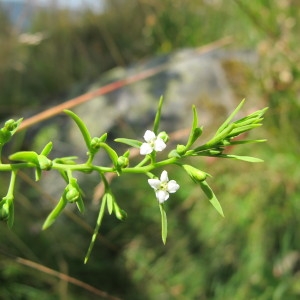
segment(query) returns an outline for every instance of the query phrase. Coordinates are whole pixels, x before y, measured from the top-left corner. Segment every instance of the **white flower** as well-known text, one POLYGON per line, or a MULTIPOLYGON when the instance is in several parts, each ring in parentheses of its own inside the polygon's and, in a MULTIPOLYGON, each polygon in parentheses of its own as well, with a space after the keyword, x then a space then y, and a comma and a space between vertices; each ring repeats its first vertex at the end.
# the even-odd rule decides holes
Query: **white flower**
POLYGON ((157 151, 161 151, 165 149, 166 145, 162 138, 159 138, 161 137, 155 135, 155 133, 149 130, 147 130, 144 135, 144 140, 145 138, 146 143, 143 143, 140 148, 140 153, 141 155, 145 155, 150 154, 153 150, 157 151))
POLYGON ((161 203, 165 202, 169 197, 169 193, 175 193, 179 188, 180 187, 175 180, 170 180, 169 182, 167 171, 164 170, 161 175, 160 180, 158 179, 148 179, 148 182, 151 187, 155 190, 157 200, 161 203))

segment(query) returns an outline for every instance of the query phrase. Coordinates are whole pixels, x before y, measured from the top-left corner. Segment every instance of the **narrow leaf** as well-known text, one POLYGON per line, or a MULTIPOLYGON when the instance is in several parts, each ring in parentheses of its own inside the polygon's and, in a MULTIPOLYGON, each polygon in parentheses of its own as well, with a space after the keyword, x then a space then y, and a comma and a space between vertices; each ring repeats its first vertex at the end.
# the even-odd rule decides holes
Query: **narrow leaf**
POLYGON ((48 156, 48 155, 51 151, 53 146, 52 142, 49 142, 43 149, 41 152, 41 155, 48 156))
POLYGON ((107 153, 115 166, 119 165, 118 164, 118 156, 114 149, 111 148, 108 144, 104 143, 100 143, 101 146, 107 153))
POLYGON ((90 151, 90 146, 91 138, 90 134, 86 126, 79 116, 78 116, 73 112, 69 110, 64 110, 65 113, 73 119, 73 120, 77 125, 80 130, 83 137, 85 141, 87 147, 90 151))
POLYGON ((57 218, 63 210, 67 204, 68 203, 65 197, 63 196, 62 196, 59 201, 55 208, 54 208, 48 216, 43 225, 42 228, 44 230, 48 228, 55 222, 57 218))
POLYGON ((38 160, 38 155, 36 152, 32 151, 19 151, 21 152, 17 152, 9 156, 9 159, 15 161, 19 161, 28 162, 32 163, 36 165, 39 165, 38 160))
POLYGON ((137 140, 131 139, 122 138, 118 138, 113 141, 121 143, 128 145, 132 147, 139 148, 142 144, 142 142, 137 140))
POLYGON ((104 197, 103 197, 97 220, 96 225, 94 229, 93 235, 86 255, 84 259, 84 264, 86 264, 89 258, 94 245, 100 228, 104 214, 106 203, 106 201, 104 197))
POLYGON ((245 100, 244 98, 241 102, 233 112, 225 121, 219 128, 216 133, 216 135, 224 130, 229 124, 235 115, 236 115, 243 105, 245 101, 245 100))
POLYGON ((224 154, 219 156, 220 157, 227 158, 231 158, 244 161, 249 162, 255 163, 259 162, 263 162, 263 160, 258 158, 247 156, 230 155, 228 155, 224 154))
POLYGON ((157 136, 159 127, 161 116, 161 112, 164 98, 162 97, 164 96, 161 96, 159 102, 157 111, 154 122, 153 129, 153 131, 157 136))
POLYGON ((199 183, 201 188, 205 194, 208 198, 210 202, 222 217, 224 217, 224 214, 221 206, 217 198, 213 192, 213 191, 210 187, 206 181, 202 181, 200 182, 199 183))
POLYGON ((159 204, 161 216, 161 224, 162 228, 161 232, 162 238, 163 243, 166 244, 167 234, 167 217, 166 213, 164 209, 164 205, 163 204, 159 204))

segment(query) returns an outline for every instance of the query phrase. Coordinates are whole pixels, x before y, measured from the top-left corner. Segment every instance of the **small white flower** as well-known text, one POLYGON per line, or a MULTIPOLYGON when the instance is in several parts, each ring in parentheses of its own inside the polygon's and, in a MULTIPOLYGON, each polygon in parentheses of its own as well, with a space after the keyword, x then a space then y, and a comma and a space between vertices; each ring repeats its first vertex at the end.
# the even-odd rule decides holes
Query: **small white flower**
POLYGON ((150 154, 153 150, 157 151, 161 151, 165 149, 166 145, 162 138, 159 138, 161 137, 155 135, 155 133, 149 130, 147 130, 144 135, 144 140, 145 138, 146 143, 143 143, 140 148, 140 153, 141 155, 145 155, 150 154))
POLYGON ((161 175, 160 180, 158 179, 148 179, 148 182, 151 187, 155 190, 157 200, 161 203, 165 202, 169 197, 169 193, 175 193, 179 188, 180 187, 175 180, 170 180, 169 182, 167 171, 164 170, 161 175))

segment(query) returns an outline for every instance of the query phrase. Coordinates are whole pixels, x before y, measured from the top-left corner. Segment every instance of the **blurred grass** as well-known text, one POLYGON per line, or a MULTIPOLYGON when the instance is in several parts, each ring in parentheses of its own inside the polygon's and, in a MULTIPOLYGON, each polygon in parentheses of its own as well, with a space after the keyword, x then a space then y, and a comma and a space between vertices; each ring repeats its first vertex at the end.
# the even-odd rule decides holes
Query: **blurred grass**
MULTIPOLYGON (((0 116, 3 120, 12 114, 19 114, 21 109, 34 107, 40 109, 51 102, 56 103, 65 98, 73 86, 79 94, 85 85, 111 67, 124 65, 160 53, 166 53, 182 47, 197 47, 228 35, 235 37, 231 49, 254 49, 260 54, 260 68, 255 71, 249 86, 254 89, 258 107, 269 106, 264 126, 252 134, 256 138, 268 138, 268 143, 238 148, 236 153, 256 156, 266 160, 263 164, 249 164, 236 161, 198 162, 202 167, 214 176, 210 181, 223 206, 226 218, 222 219, 205 199, 199 188, 195 188, 184 175, 176 170, 174 177, 180 182, 181 188, 168 202, 169 237, 165 247, 160 241, 160 220, 158 208, 144 179, 134 179, 135 188, 131 189, 133 178, 121 178, 112 185, 119 203, 129 214, 128 220, 122 224, 106 216, 101 232, 105 235, 96 245, 89 264, 85 266, 82 262, 90 237, 87 224, 93 227, 97 212, 91 207, 85 216, 75 223, 64 215, 51 230, 40 232, 41 225, 48 212, 43 200, 47 196, 23 181, 19 182, 16 209, 16 223, 12 231, 1 225, 0 246, 0 294, 3 299, 100 299, 87 291, 20 265, 14 260, 14 256, 21 256, 68 274, 124 299, 298 299, 300 294, 299 273, 300 251, 299 225, 300 220, 299 155, 299 24, 300 10, 296 0, 231 1, 207 1, 109 0, 104 15, 84 9, 76 18, 68 11, 40 11, 33 20, 30 33, 42 32, 46 38, 37 45, 18 43, 19 33, 13 30, 3 14, 0 18, 0 116)), ((5 194, 6 176, 1 176, 1 194, 5 194)), ((242 93, 238 85, 237 92, 242 93)))

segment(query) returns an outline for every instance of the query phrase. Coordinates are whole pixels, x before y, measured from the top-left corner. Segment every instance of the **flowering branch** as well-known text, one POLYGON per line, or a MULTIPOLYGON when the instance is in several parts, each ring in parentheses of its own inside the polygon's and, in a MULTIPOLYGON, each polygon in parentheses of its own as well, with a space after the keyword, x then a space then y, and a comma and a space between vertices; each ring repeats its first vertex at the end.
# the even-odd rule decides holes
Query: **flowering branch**
POLYGON ((14 191, 18 170, 30 168, 34 168, 36 181, 40 180, 43 171, 52 171, 56 170, 67 184, 57 204, 47 217, 42 228, 47 229, 53 224, 67 205, 74 203, 82 214, 85 209, 82 191, 73 173, 77 171, 85 173, 97 172, 104 185, 104 192, 94 232, 84 262, 87 262, 93 247, 103 219, 106 208, 110 215, 114 214, 119 220, 125 220, 128 214, 119 207, 112 190, 105 177, 105 173, 114 173, 120 176, 128 173, 133 174, 143 174, 148 177, 148 183, 154 190, 161 214, 162 228, 161 232, 163 244, 167 241, 167 217, 165 209, 165 202, 169 199, 170 195, 176 192, 181 186, 174 180, 170 180, 167 171, 163 170, 159 178, 153 173, 156 169, 172 165, 182 168, 193 181, 198 184, 210 202, 220 215, 224 216, 221 205, 213 191, 206 180, 209 175, 205 172, 183 162, 185 158, 197 156, 210 156, 220 158, 230 158, 252 162, 261 162, 262 160, 253 157, 224 154, 225 147, 249 143, 258 143, 266 140, 235 140, 239 135, 262 125, 263 116, 267 108, 255 112, 241 119, 231 122, 241 108, 244 100, 218 129, 213 137, 207 142, 199 146, 193 146, 202 134, 203 127, 199 127, 196 109, 193 105, 193 120, 189 136, 185 145, 180 144, 170 151, 164 159, 158 160, 155 153, 166 150, 169 137, 165 131, 159 132, 159 128, 162 110, 163 98, 161 98, 159 103, 152 130, 145 130, 144 141, 122 138, 115 139, 115 141, 139 149, 142 159, 134 167, 129 164, 130 149, 120 156, 106 141, 108 137, 106 133, 99 137, 92 137, 88 129, 79 116, 68 110, 64 111, 76 123, 82 135, 88 151, 86 162, 80 164, 76 162, 77 157, 65 157, 50 159, 49 155, 53 147, 52 142, 48 143, 40 153, 32 151, 20 151, 9 156, 11 163, 2 163, 1 158, 2 147, 12 139, 23 119, 7 121, 0 130, 0 171, 11 173, 11 179, 7 194, 0 200, 0 219, 7 222, 8 226, 12 227, 14 219, 14 191), (94 158, 100 150, 107 153, 112 163, 112 167, 105 167, 94 163, 94 158))

